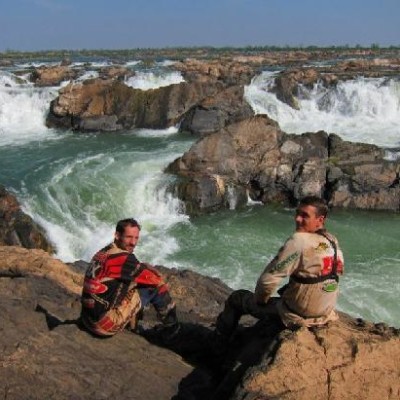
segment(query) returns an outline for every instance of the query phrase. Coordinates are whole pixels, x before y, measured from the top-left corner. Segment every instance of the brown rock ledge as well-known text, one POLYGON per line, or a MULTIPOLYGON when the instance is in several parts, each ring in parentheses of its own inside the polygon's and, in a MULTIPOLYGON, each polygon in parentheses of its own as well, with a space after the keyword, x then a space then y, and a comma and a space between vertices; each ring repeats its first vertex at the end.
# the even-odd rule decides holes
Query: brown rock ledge
POLYGON ((142 336, 126 331, 110 339, 98 339, 80 329, 78 320, 80 309, 79 296, 85 263, 81 262, 68 266, 41 250, 28 250, 20 247, 6 246, 0 248, 0 332, 0 393, 6 399, 176 399, 282 399, 353 400, 398 399, 400 392, 400 338, 398 329, 354 319, 342 313, 339 321, 323 328, 311 330, 303 329, 294 332, 286 330, 277 335, 271 321, 257 322, 245 320, 233 338, 225 358, 216 357, 210 348, 211 326, 231 290, 218 280, 191 272, 159 267, 168 279, 178 307, 182 328, 174 342, 166 343, 159 340, 151 327, 154 321, 150 311, 144 324, 148 329, 142 336))

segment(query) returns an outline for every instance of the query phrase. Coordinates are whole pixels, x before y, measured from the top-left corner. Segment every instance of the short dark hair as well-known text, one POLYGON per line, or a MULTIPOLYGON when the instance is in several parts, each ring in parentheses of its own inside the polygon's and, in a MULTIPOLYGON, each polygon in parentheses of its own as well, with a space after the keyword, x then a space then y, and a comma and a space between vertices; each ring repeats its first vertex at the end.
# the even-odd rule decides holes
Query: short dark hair
POLYGON ((128 219, 123 219, 117 222, 116 228, 116 232, 117 232, 122 235, 123 235, 127 226, 135 227, 139 227, 138 228, 140 231, 141 227, 137 221, 133 218, 126 218, 128 219))
POLYGON ((306 196, 299 201, 298 207, 307 206, 312 206, 316 208, 317 212, 317 216, 321 216, 326 217, 328 213, 328 206, 325 200, 317 196, 306 196))

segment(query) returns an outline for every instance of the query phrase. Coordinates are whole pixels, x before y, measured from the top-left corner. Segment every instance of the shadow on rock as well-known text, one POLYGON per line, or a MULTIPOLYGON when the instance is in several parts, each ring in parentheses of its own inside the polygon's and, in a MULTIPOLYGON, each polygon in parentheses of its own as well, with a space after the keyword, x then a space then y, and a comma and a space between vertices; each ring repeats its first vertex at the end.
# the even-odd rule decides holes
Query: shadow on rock
POLYGON ((268 354, 272 360, 279 344, 279 334, 284 328, 279 321, 273 320, 258 321, 253 327, 240 327, 231 338, 224 343, 217 339, 214 330, 197 324, 187 323, 181 323, 180 328, 174 335, 170 336, 168 330, 156 326, 156 327, 140 332, 150 343, 167 348, 183 357, 186 361, 195 366, 194 370, 180 382, 178 392, 173 400, 198 400, 206 398, 222 400, 229 398, 249 368, 260 363, 261 359, 268 354))

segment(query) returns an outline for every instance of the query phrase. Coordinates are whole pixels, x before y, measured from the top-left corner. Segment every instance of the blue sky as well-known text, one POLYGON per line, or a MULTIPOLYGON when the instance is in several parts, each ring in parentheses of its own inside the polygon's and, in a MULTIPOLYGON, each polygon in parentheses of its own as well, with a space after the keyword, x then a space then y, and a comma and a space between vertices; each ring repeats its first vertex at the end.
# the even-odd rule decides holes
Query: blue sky
POLYGON ((290 46, 370 45, 375 42, 381 46, 400 45, 400 0, 79 0, 0 0, 0 52, 9 49, 23 51, 69 49, 120 49, 154 47, 197 46, 261 46, 265 45, 290 46))

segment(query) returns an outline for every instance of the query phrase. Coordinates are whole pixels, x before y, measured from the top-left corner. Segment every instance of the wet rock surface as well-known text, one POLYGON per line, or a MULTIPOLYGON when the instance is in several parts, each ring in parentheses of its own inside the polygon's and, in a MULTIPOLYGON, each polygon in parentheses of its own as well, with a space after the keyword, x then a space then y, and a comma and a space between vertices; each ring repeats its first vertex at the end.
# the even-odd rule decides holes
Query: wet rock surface
POLYGON ((400 211, 400 162, 385 160, 385 150, 373 145, 344 141, 334 134, 329 135, 323 131, 298 135, 287 134, 280 129, 277 123, 264 115, 258 115, 222 129, 199 140, 182 156, 169 165, 166 171, 180 176, 175 186, 175 193, 185 202, 188 213, 208 212, 227 207, 234 208, 246 203, 247 195, 253 200, 265 203, 278 203, 291 206, 296 205, 299 199, 307 195, 316 195, 325 198, 331 206, 358 209, 400 211))
POLYGON ((80 83, 71 83, 60 90, 60 96, 51 103, 47 121, 48 127, 59 127, 81 131, 117 131, 125 129, 142 128, 161 129, 176 125, 191 108, 203 99, 219 91, 218 85, 211 86, 203 83, 182 83, 145 91, 128 87, 122 82, 114 79, 93 79, 80 83))
POLYGON ((184 116, 180 125, 180 131, 185 132, 189 132, 196 135, 203 136, 218 131, 228 125, 245 119, 254 115, 253 111, 249 104, 244 99, 244 90, 243 86, 234 86, 220 92, 216 95, 203 100, 193 107, 184 116))
POLYGON ((20 204, 14 195, 8 192, 4 186, 0 185, 0 245, 16 245, 28 248, 39 248, 52 253, 54 250, 53 246, 46 237, 44 230, 28 215, 22 211, 20 204))

